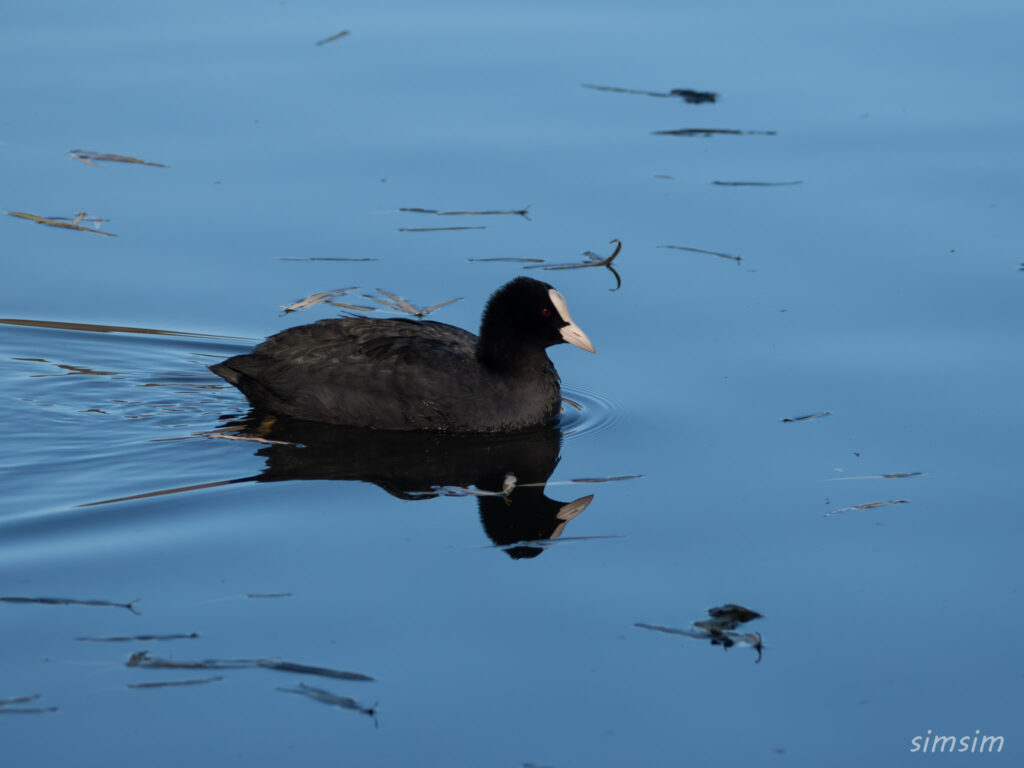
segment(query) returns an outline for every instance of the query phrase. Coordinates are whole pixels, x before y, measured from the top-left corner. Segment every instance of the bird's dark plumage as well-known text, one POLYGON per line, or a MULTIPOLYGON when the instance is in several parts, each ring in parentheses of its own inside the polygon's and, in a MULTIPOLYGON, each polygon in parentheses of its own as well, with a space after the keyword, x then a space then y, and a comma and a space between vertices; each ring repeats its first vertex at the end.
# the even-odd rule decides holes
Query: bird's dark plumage
POLYGON ((483 314, 479 336, 453 326, 432 321, 358 318, 330 319, 281 331, 247 353, 211 366, 211 370, 240 389, 257 409, 315 422, 393 430, 432 430, 452 432, 510 432, 541 424, 560 412, 560 380, 545 351, 547 347, 564 341, 593 352, 591 342, 570 317, 564 298, 548 284, 529 278, 517 278, 494 292, 483 314))

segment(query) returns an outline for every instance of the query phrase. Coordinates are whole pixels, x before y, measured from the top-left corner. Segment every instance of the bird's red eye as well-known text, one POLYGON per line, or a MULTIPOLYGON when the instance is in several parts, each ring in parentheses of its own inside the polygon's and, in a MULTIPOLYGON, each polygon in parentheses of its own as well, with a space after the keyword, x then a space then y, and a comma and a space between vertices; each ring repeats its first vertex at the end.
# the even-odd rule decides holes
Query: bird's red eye
POLYGON ((551 315, 551 311, 549 308, 545 307, 541 309, 541 313, 544 317, 548 317, 551 315))

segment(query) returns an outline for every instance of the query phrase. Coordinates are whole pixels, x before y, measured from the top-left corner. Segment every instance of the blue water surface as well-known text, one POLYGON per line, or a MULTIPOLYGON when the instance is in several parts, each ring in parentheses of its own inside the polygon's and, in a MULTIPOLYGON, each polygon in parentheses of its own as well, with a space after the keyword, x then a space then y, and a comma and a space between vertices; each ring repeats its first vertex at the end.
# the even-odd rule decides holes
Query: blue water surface
MULTIPOLYGON (((5 100, 0 132, 4 211, 80 220, 116 238, 4 216, 0 324, 0 599, 0 667, 0 731, 9 765, 444 765, 449 766, 916 765, 937 736, 1003 738, 985 760, 1018 765, 1024 704, 1020 551, 1022 199, 1024 105, 1018 97, 1024 8, 1012 2, 529 3, 442 3, 8 3, 0 33, 5 100), (551 349, 570 399, 547 469, 552 524, 530 537, 521 505, 466 494, 415 498, 348 458, 239 439, 246 400, 205 368, 281 329, 343 312, 324 304, 285 314, 281 309, 315 293, 349 287, 356 305, 383 289, 422 307, 461 297, 430 317, 474 330, 487 295, 520 273, 552 282, 599 350, 551 349), (732 603, 763 615, 733 629, 728 649, 691 624, 732 603), (168 669, 126 665, 140 652, 171 662, 262 660, 263 667, 168 669), (622 242, 614 267, 550 271, 525 268, 608 256, 622 242), (268 668, 273 661, 361 673, 373 682, 268 668), (69 150, 122 154, 168 167, 75 160, 69 150), (719 93, 716 103, 692 104, 666 94, 677 87, 719 93), (527 213, 440 216, 400 208, 527 213), (24 602, 20 598, 106 601, 109 605, 24 602), (685 129, 740 131, 690 136, 658 133, 685 129)), ((423 469, 427 454, 390 449, 389 472, 423 469)))

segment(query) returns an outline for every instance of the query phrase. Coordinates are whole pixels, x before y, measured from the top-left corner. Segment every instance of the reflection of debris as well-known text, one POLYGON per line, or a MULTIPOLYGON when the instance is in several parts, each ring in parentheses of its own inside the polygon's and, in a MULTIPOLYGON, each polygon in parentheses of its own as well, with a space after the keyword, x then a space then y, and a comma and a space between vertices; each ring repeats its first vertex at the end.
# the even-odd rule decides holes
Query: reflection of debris
POLYGON ((679 250, 705 254, 736 261, 738 264, 742 262, 742 257, 718 252, 690 247, 671 245, 662 245, 656 247, 661 248, 679 250))
POLYGON ((898 499, 896 500, 874 502, 833 510, 824 514, 824 516, 832 516, 851 511, 871 509, 884 506, 909 503, 909 499, 898 499))
POLYGON ((523 269, 535 269, 554 270, 573 269, 591 267, 607 267, 615 277, 617 282, 616 288, 610 290, 618 290, 621 286, 621 278, 618 273, 611 265, 622 249, 622 244, 618 239, 614 239, 609 242, 616 245, 612 254, 602 259, 592 252, 586 251, 583 255, 587 257, 587 261, 571 263, 532 265, 523 269))
POLYGON ((399 228, 398 231, 403 232, 421 232, 444 231, 471 230, 483 230, 487 227, 479 226, 453 226, 451 227, 417 228, 399 228))
POLYGON ((195 661, 172 661, 149 656, 146 650, 131 655, 126 665, 127 667, 173 669, 234 669, 261 668, 354 681, 373 681, 372 677, 358 673, 267 659, 246 659, 220 660, 214 659, 195 661))
POLYGON ((711 184, 723 186, 756 186, 763 187, 799 185, 805 183, 801 181, 771 182, 760 182, 722 181, 714 180, 711 184))
POLYGON ((758 613, 736 604, 727 604, 707 610, 711 618, 693 622, 688 630, 636 622, 634 626, 655 631, 710 641, 712 645, 721 645, 725 650, 737 644, 750 646, 758 652, 756 663, 761 661, 763 649, 763 641, 760 633, 742 633, 735 631, 739 625, 763 617, 758 613))
POLYGON ((9 705, 26 703, 37 700, 42 696, 37 694, 4 700, 0 700, 0 715, 5 714, 34 714, 55 712, 59 710, 55 707, 12 707, 9 705))
POLYGON ((831 415, 828 411, 796 417, 785 417, 780 420, 783 423, 789 423, 800 422, 825 417, 831 415))
POLYGON ((93 637, 76 637, 75 641, 110 642, 136 642, 165 641, 185 639, 197 639, 201 636, 195 632, 185 634, 147 635, 123 636, 93 637))
POLYGON ((700 136, 701 137, 711 137, 715 135, 761 135, 772 136, 777 135, 777 131, 747 131, 731 129, 686 128, 682 129, 652 131, 651 135, 666 135, 690 137, 700 136))
POLYGON ((278 691, 303 695, 316 701, 349 710, 357 711, 374 717, 376 713, 376 704, 370 707, 363 707, 349 697, 336 695, 325 690, 299 683, 298 688, 288 688, 278 687, 278 691))
POLYGON ((140 683, 128 684, 127 687, 133 689, 148 689, 168 687, 189 686, 221 681, 224 679, 223 676, 213 676, 213 677, 175 681, 146 682, 140 683))
POLYGON ((65 598, 40 597, 1 596, 0 602, 32 604, 59 605, 71 605, 113 607, 124 608, 138 615, 134 605, 139 599, 124 603, 101 600, 84 600, 65 598))
POLYGON ((673 89, 666 93, 622 88, 617 87, 582 84, 582 87, 602 91, 640 95, 662 98, 678 97, 690 104, 715 103, 719 95, 713 92, 688 89, 673 89))
POLYGON ((350 34, 350 30, 342 30, 340 32, 316 42, 316 45, 319 46, 335 41, 341 38, 350 34))
POLYGON ((359 289, 358 286, 316 293, 291 305, 280 305, 280 308, 284 310, 284 314, 305 309, 320 303, 325 303, 330 305, 358 311, 373 311, 373 308, 347 304, 332 300, 347 295, 348 292, 359 289))
POLYGON ((444 216, 479 215, 518 215, 529 220, 528 211, 530 206, 529 205, 521 209, 510 210, 460 211, 443 211, 435 209, 431 209, 415 207, 403 208, 397 209, 401 212, 423 213, 444 216))
POLYGON ((418 318, 422 318, 439 308, 455 302, 461 300, 461 297, 445 301, 426 308, 418 308, 397 295, 388 292, 378 288, 377 292, 388 298, 381 298, 370 295, 364 295, 364 297, 377 302, 397 311, 412 315, 418 318))
POLYGON ((26 219, 43 225, 61 228, 94 233, 112 237, 118 236, 113 233, 105 232, 96 228, 82 226, 79 222, 85 220, 97 222, 107 221, 108 220, 95 218, 87 219, 85 212, 81 212, 69 220, 63 217, 44 217, 22 212, 6 212, 11 216, 26 219))
POLYGON ((106 153, 99 153, 76 149, 71 149, 70 153, 74 159, 95 167, 97 162, 113 162, 127 164, 132 164, 165 168, 169 166, 159 163, 145 161, 134 157, 116 154, 106 153))

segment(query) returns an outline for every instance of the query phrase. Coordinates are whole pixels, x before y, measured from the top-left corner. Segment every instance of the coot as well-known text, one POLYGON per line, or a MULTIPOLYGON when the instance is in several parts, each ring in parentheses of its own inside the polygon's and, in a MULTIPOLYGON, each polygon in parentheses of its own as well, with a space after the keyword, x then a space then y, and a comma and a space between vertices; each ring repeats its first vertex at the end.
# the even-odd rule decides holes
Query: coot
POLYGON ((250 351, 212 366, 211 370, 241 390, 256 409, 310 421, 387 430, 430 430, 452 432, 509 432, 535 426, 560 413, 560 381, 545 348, 565 342, 594 353, 589 338, 572 320, 564 297, 549 284, 521 276, 498 289, 489 299, 483 314, 479 336, 451 325, 430 321, 358 318, 329 319, 281 331, 250 351))

